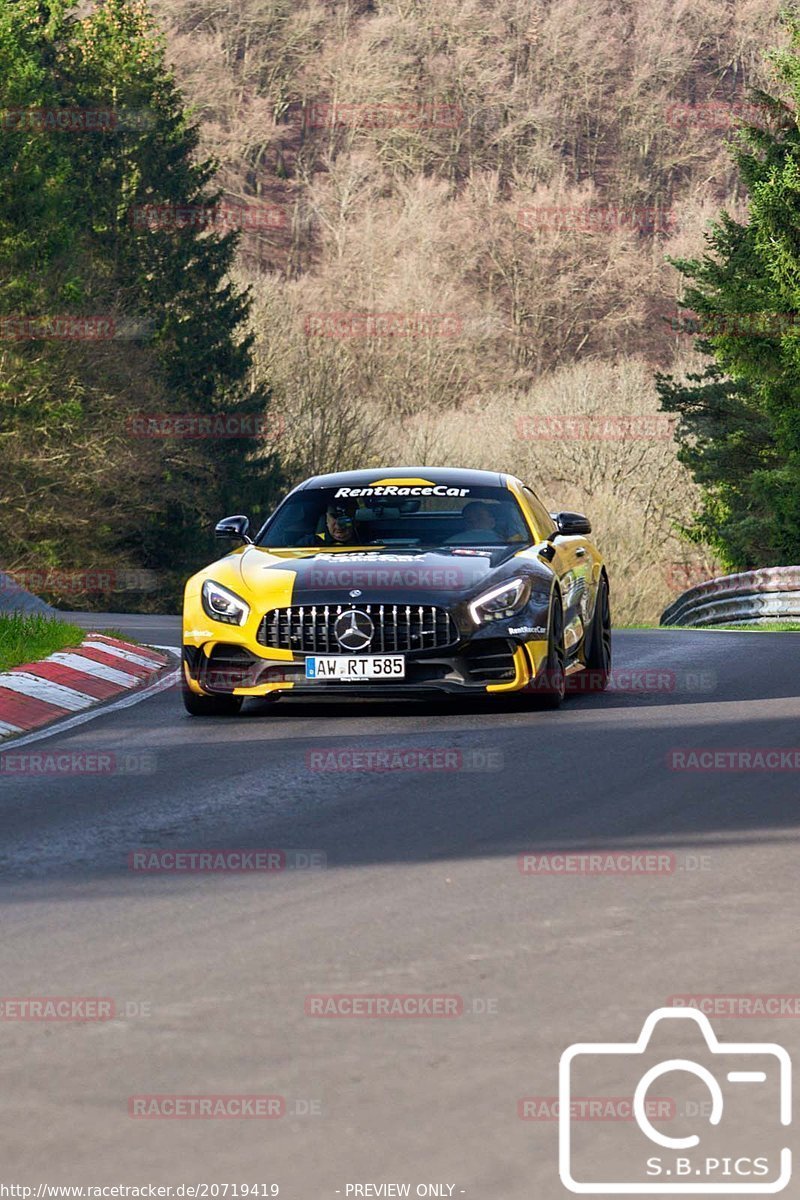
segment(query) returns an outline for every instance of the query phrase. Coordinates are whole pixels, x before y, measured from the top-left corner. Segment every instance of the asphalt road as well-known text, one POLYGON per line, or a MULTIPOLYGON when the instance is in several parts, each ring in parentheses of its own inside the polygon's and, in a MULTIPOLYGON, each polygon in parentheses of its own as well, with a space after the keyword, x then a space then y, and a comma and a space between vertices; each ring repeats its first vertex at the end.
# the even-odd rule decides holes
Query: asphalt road
MULTIPOLYGON (((84 751, 114 755, 112 773, 39 776, 21 767, 0 776, 0 993, 5 997, 110 997, 118 1014, 111 1021, 0 1021, 0 1182, 72 1184, 278 1183, 281 1196, 309 1200, 346 1195, 351 1184, 444 1184, 473 1200, 550 1200, 567 1194, 558 1179, 556 1122, 519 1119, 520 1099, 556 1095, 559 1053, 574 1041, 633 1041, 647 1014, 677 994, 792 994, 800 992, 796 947, 800 916, 797 870, 800 776, 797 771, 679 771, 668 764, 673 749, 798 746, 798 635, 630 631, 615 636, 620 692, 572 698, 559 713, 530 713, 521 704, 253 703, 235 720, 204 721, 186 717, 174 690, 27 747, 27 752, 84 751), (266 873, 145 873, 129 869, 129 854, 142 849, 316 851, 327 868, 266 873), (128 1097, 156 1094, 281 1095, 286 1113, 276 1120, 139 1120, 129 1116, 128 1097), (459 996, 454 1018, 322 1018, 306 1015, 306 996, 334 993, 459 996), (658 875, 524 874, 518 855, 600 850, 658 851, 670 865, 658 875), (450 769, 353 770, 346 755, 403 750, 437 752, 450 769)), ((715 1020, 718 1036, 800 1046, 799 1021, 761 1018, 715 1020)), ((176 620, 109 616, 102 622, 158 645, 177 643, 176 620)), ((588 1132, 594 1167, 611 1170, 620 1123, 596 1122, 588 1132)))

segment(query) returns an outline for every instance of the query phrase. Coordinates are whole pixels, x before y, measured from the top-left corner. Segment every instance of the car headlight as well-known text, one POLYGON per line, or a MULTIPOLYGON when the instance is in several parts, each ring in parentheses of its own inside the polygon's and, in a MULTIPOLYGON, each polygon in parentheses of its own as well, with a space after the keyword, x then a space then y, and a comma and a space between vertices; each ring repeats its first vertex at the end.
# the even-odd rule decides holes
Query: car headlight
POLYGON ((476 624, 481 624, 488 621, 504 619, 513 615, 526 605, 530 596, 531 586, 529 579, 514 578, 484 593, 469 604, 469 612, 476 624))
POLYGON ((233 625, 241 626, 245 623, 250 611, 249 605, 234 593, 213 581, 208 580, 203 583, 202 590, 202 603, 205 613, 214 620, 233 625))

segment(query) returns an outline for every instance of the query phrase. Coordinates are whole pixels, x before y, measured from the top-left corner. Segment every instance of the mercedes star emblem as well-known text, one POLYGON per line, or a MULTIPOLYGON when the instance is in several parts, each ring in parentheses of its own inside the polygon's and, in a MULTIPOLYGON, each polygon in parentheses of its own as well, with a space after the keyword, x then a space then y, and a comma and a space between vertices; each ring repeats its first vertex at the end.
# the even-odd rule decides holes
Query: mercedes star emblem
POLYGON ((340 614, 336 619, 333 630, 339 644, 344 650, 356 652, 365 649, 370 645, 374 631, 374 625, 370 617, 365 613, 352 608, 340 614))

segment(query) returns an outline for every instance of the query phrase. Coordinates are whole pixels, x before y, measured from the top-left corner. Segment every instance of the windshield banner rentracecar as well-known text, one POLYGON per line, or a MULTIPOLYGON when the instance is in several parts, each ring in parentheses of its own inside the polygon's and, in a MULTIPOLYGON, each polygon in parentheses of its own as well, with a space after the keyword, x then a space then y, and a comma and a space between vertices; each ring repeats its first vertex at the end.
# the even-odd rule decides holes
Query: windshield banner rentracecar
POLYGON ((426 496, 462 497, 470 495, 471 489, 467 488, 448 487, 444 485, 416 486, 392 485, 368 485, 360 487, 340 487, 335 494, 335 499, 380 496, 392 496, 403 497, 426 496))

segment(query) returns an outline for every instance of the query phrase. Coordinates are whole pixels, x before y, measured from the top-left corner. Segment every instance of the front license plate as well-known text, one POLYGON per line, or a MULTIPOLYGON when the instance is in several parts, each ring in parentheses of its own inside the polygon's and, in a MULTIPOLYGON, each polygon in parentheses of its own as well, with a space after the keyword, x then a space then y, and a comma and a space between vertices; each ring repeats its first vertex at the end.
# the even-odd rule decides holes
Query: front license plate
POLYGON ((338 655, 336 656, 308 656, 305 661, 305 675, 307 679, 327 679, 355 681, 391 678, 400 679, 405 678, 405 662, 402 656, 354 656, 338 655))

